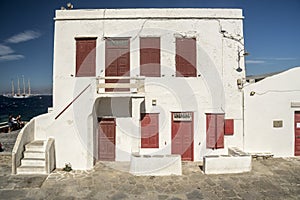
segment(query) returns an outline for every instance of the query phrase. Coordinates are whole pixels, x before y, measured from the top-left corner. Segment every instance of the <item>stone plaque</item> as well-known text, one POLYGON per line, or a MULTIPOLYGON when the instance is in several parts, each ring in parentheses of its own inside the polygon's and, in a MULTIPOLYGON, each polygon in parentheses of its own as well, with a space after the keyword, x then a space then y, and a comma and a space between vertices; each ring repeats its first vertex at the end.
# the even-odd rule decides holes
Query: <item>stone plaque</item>
POLYGON ((283 121, 281 120, 274 120, 273 122, 273 126, 274 128, 278 128, 283 127, 283 121))

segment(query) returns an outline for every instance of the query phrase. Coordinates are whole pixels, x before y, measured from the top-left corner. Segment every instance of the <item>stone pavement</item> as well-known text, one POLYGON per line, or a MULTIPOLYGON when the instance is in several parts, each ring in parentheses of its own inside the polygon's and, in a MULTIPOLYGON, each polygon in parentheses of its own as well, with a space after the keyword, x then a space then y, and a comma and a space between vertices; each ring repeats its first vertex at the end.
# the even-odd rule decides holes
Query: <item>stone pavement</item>
POLYGON ((223 175, 207 175, 203 174, 199 166, 201 163, 183 162, 183 176, 149 177, 136 177, 123 170, 128 169, 128 163, 112 162, 97 162, 93 170, 85 171, 75 171, 67 172, 57 169, 48 176, 38 176, 10 175, 11 171, 11 156, 2 154, 0 157, 0 199, 20 199, 24 200, 35 199, 112 199, 116 200, 121 199, 162 199, 160 200, 169 199, 175 200, 184 199, 243 199, 247 200, 254 199, 300 199, 300 157, 290 158, 272 158, 265 160, 253 160, 253 169, 250 173, 223 175))

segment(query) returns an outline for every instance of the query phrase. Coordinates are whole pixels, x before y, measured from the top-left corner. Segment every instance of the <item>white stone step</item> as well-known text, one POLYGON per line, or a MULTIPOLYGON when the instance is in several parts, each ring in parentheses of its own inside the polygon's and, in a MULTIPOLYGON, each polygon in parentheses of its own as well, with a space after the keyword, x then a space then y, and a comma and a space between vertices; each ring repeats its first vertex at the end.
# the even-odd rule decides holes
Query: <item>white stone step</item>
POLYGON ((45 168, 46 167, 35 167, 25 166, 21 166, 17 168, 17 174, 47 174, 45 168))
POLYGON ((25 151, 24 154, 24 158, 45 158, 45 152, 41 151, 25 151))
POLYGON ((45 159, 41 158, 23 158, 21 161, 21 166, 25 166, 40 167, 44 167, 45 165, 45 159))
POLYGON ((25 150, 28 151, 45 151, 44 142, 46 142, 41 140, 38 140, 34 141, 30 143, 25 145, 25 150))

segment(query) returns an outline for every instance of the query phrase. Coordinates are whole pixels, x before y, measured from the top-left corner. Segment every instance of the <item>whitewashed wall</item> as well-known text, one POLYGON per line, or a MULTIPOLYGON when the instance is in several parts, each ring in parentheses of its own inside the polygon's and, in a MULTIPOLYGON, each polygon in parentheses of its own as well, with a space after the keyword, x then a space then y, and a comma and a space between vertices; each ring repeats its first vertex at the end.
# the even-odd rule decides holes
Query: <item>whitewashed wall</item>
MULTIPOLYGON (((140 151, 140 153, 171 153, 171 111, 194 111, 194 160, 200 160, 204 155, 213 154, 225 154, 228 149, 218 150, 212 150, 206 149, 206 122, 205 113, 214 112, 226 112, 225 118, 231 118, 235 120, 235 132, 233 136, 225 136, 225 145, 241 147, 243 143, 242 102, 242 93, 237 87, 237 79, 245 78, 244 60, 241 56, 240 67, 244 70, 237 73, 238 61, 238 48, 243 49, 243 31, 242 22, 243 18, 241 9, 124 9, 120 10, 56 10, 54 48, 54 71, 53 75, 54 85, 54 113, 59 113, 64 107, 68 105, 81 90, 91 83, 93 85, 55 122, 60 125, 52 133, 49 129, 46 135, 55 137, 57 151, 58 167, 63 166, 65 162, 72 162, 74 168, 90 168, 97 151, 97 123, 96 119, 97 107, 94 103, 101 96, 96 95, 95 78, 75 78, 76 37, 97 37, 96 76, 104 76, 105 60, 105 37, 130 37, 130 58, 131 76, 139 76, 139 37, 155 36, 161 38, 161 78, 146 78, 146 88, 145 104, 146 112, 160 112, 159 137, 159 150, 150 150, 140 149, 139 130, 139 115, 135 110, 132 118, 117 118, 116 147, 117 151, 116 160, 129 160, 129 154, 133 151, 140 151), (198 77, 183 78, 175 77, 175 37, 195 37, 197 41, 197 71, 198 77), (152 99, 157 99, 157 106, 151 106, 152 99), (73 150, 79 155, 69 156, 73 150), (221 30, 227 31, 224 36, 221 30)), ((133 99, 133 109, 138 109, 138 100, 133 99)))
POLYGON ((274 156, 281 157, 294 156, 294 142, 295 138, 294 133, 294 111, 300 111, 300 107, 291 107, 291 102, 300 102, 300 67, 297 67, 273 76, 266 78, 263 80, 245 87, 245 150, 252 153, 269 152, 274 154, 274 156), (273 127, 273 121, 278 120, 283 121, 283 127, 273 127), (250 96, 251 91, 255 92, 254 96, 250 96))

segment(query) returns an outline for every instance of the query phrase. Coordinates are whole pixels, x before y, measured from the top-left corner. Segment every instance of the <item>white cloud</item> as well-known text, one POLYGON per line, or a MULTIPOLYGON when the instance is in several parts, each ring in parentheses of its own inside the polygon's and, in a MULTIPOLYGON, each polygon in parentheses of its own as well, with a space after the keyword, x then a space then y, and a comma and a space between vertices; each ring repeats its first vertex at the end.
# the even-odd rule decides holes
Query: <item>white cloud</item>
POLYGON ((0 62, 5 61, 19 60, 24 58, 24 56, 23 55, 19 55, 14 54, 10 55, 4 55, 0 56, 0 62))
POLYGON ((246 63, 249 64, 259 64, 266 63, 266 61, 260 60, 246 60, 246 63))
POLYGON ((1 56, 13 53, 15 51, 13 50, 8 46, 0 44, 0 56, 1 56))
POLYGON ((40 32, 29 30, 27 31, 25 31, 21 33, 15 35, 7 39, 6 42, 11 43, 18 43, 23 42, 34 39, 39 38, 41 36, 40 32))
POLYGON ((282 61, 293 60, 297 60, 297 58, 285 57, 287 58, 281 57, 283 58, 274 58, 274 60, 282 61))
POLYGON ((296 60, 300 58, 290 57, 259 57, 255 59, 262 60, 270 60, 281 61, 296 60))

